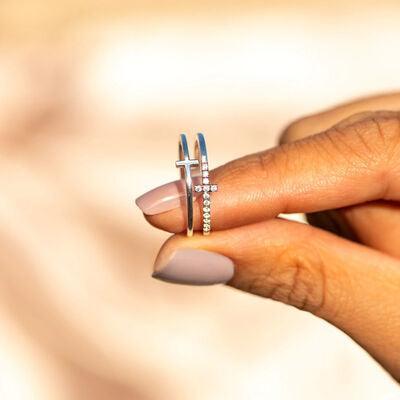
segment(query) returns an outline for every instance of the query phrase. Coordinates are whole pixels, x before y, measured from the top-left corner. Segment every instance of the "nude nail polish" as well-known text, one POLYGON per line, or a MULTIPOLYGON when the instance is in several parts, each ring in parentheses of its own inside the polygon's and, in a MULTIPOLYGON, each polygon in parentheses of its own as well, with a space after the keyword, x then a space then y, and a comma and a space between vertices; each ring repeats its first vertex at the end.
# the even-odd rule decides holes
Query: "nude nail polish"
POLYGON ((155 266, 155 270, 152 276, 157 279, 168 282, 173 283, 192 285, 210 285, 224 283, 228 282, 233 276, 234 272, 234 264, 232 260, 225 256, 214 252, 197 249, 184 248, 176 251, 167 259, 157 259, 155 266))
MULTIPOLYGON (((144 194, 136 199, 136 204, 142 211, 145 215, 153 215, 165 212, 179 207, 183 204, 185 204, 186 199, 185 184, 183 180, 177 180, 158 187, 144 194)), ((195 184, 200 180, 196 176, 193 180, 193 184, 195 184)), ((194 196, 194 200, 199 196, 195 192, 194 196)))

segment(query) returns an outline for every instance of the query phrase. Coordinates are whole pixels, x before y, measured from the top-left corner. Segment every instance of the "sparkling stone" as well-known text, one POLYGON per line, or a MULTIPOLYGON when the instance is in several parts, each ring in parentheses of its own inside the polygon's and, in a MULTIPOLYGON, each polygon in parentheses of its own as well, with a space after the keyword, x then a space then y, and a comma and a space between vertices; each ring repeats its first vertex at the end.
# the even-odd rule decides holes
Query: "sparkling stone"
POLYGON ((203 203, 206 207, 207 206, 211 205, 211 202, 208 200, 204 200, 203 203))
POLYGON ((202 166, 202 171, 207 171, 208 169, 208 164, 207 163, 203 163, 202 166))
POLYGON ((210 214, 208 213, 204 213, 203 216, 204 219, 209 219, 210 218, 210 214))
POLYGON ((214 185, 211 185, 211 190, 212 192, 216 192, 218 190, 218 186, 216 184, 212 184, 214 185))
POLYGON ((203 155, 202 157, 202 161, 203 163, 207 163, 207 157, 203 155))
POLYGON ((201 192, 202 190, 202 186, 200 185, 195 185, 194 189, 196 193, 197 192, 201 192))
POLYGON ((209 171, 203 171, 202 174, 203 177, 209 177, 209 171))
POLYGON ((203 185, 203 190, 206 192, 210 191, 210 185, 203 185))
POLYGON ((206 212, 208 213, 212 210, 208 207, 203 207, 203 212, 206 212))
POLYGON ((203 178, 203 184, 207 184, 208 185, 210 183, 208 178, 203 178))
POLYGON ((203 230, 206 231, 210 231, 211 227, 209 224, 204 224, 203 226, 203 230))
POLYGON ((203 222, 203 224, 210 224, 211 222, 211 220, 209 219, 204 219, 203 222))
POLYGON ((210 198, 210 194, 208 193, 203 193, 203 198, 207 200, 211 199, 210 198))

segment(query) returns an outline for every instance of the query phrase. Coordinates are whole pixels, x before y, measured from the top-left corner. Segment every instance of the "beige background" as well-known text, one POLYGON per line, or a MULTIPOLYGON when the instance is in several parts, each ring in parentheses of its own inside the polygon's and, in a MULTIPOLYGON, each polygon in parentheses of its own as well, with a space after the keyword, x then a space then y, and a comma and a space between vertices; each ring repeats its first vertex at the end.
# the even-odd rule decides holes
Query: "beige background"
POLYGON ((206 132, 211 160, 215 166, 233 158, 274 145, 281 130, 290 120, 349 98, 399 88, 400 55, 398 51, 400 4, 396 1, 365 2, 207 1, 151 1, 76 1, 61 2, 1 0, 0 13, 0 399, 218 400, 223 399, 400 399, 400 389, 374 361, 341 332, 306 313, 224 287, 196 288, 166 285, 150 278, 152 261, 161 243, 169 236, 148 226, 132 202, 141 193, 178 176, 174 165, 178 134, 183 130, 194 133, 199 130, 206 132))

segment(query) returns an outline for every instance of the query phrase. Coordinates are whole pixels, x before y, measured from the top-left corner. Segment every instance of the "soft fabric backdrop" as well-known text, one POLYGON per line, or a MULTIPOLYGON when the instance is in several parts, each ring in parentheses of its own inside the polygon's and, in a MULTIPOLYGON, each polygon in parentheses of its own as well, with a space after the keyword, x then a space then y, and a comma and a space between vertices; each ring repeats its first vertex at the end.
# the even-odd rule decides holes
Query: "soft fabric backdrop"
POLYGON ((240 155, 275 145, 280 131, 290 120, 355 96, 399 88, 400 54, 398 50, 400 6, 396 1, 367 2, 203 1, 84 1, 1 0, 0 9, 0 246, 0 394, 2 399, 191 400, 394 399, 399 397, 399 388, 369 356, 341 332, 306 313, 224 287, 196 288, 169 285, 150 279, 152 262, 161 243, 169 236, 147 225, 133 200, 148 189, 178 177, 174 166, 179 132, 206 132, 213 167, 240 155))

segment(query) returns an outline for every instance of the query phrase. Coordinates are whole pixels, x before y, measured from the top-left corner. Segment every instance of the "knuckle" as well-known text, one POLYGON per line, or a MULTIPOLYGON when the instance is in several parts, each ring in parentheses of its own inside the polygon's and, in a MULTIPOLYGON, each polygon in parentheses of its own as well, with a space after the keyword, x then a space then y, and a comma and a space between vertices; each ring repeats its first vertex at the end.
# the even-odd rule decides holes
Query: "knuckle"
POLYGON ((375 134, 377 146, 377 151, 382 154, 385 165, 390 165, 394 159, 397 161, 397 156, 399 155, 400 143, 400 114, 396 112, 392 112, 388 113, 377 113, 372 119, 372 123, 375 127, 375 134))
POLYGON ((369 167, 385 167, 398 154, 400 138, 400 117, 398 112, 375 112, 373 113, 365 113, 365 118, 355 118, 353 123, 343 127, 339 124, 332 128, 331 133, 345 155, 355 156, 362 159, 369 167))
POLYGON ((308 234, 302 229, 302 238, 290 244, 276 246, 271 253, 274 254, 273 259, 269 259, 267 266, 260 271, 258 264, 248 264, 241 275, 239 271, 235 276, 233 286, 248 292, 293 306, 301 310, 306 311, 323 318, 329 317, 334 318, 340 314, 351 312, 351 297, 352 290, 347 289, 352 285, 351 276, 338 267, 337 262, 327 257, 322 247, 318 245, 318 236, 314 236, 314 230, 310 229, 308 234), (346 281, 346 288, 341 282, 346 281))
POLYGON ((270 277, 271 285, 270 298, 316 314, 323 308, 325 300, 325 292, 326 288, 325 281, 325 266, 323 260, 315 250, 310 248, 310 245, 302 243, 295 245, 295 248, 287 248, 280 254, 278 264, 281 268, 274 270, 270 277))
POLYGON ((275 151, 268 151, 263 153, 259 153, 256 158, 256 161, 259 172, 260 170, 266 177, 270 177, 271 170, 278 174, 282 169, 287 170, 289 163, 287 155, 286 146, 281 146, 273 150, 275 151))
POLYGON ((301 248, 297 248, 293 253, 293 250, 289 256, 286 252, 282 257, 282 263, 286 265, 285 272, 278 277, 281 282, 272 293, 272 297, 285 303, 290 304, 300 309, 316 313, 324 305, 325 292, 325 287, 324 268, 321 259, 314 253, 306 252, 301 248))

